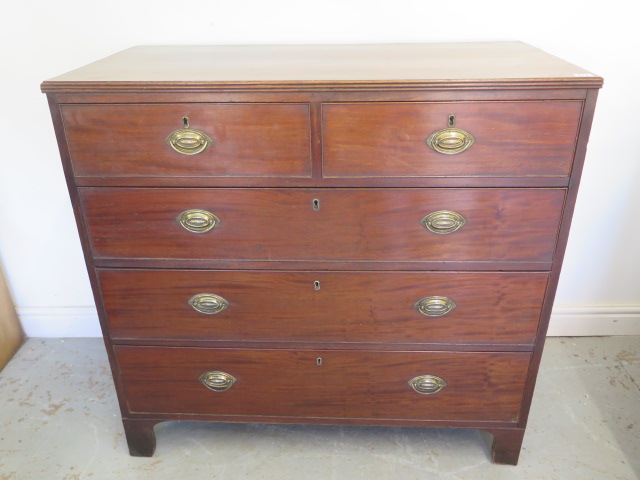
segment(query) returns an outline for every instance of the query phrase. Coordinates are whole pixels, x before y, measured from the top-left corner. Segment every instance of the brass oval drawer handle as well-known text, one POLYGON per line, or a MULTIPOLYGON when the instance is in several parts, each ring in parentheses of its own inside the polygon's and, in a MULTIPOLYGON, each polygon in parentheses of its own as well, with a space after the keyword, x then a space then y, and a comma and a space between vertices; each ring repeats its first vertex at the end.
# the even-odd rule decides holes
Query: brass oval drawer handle
POLYGON ((229 390, 237 380, 233 375, 220 371, 210 371, 202 374, 199 379, 202 384, 209 389, 216 392, 223 392, 229 390))
POLYGON ((221 296, 211 293, 201 293, 195 295, 188 300, 188 304, 195 310, 201 313, 208 314, 216 314, 228 308, 229 302, 221 296))
POLYGON ((454 127, 455 121, 455 115, 449 115, 448 128, 436 131, 427 138, 426 142, 428 146, 438 153, 449 154, 455 154, 463 152, 472 146, 476 139, 467 131, 454 127))
POLYGON ((177 220, 180 225, 187 230, 194 233, 204 233, 209 231, 221 224, 219 218, 209 211, 198 209, 191 209, 183 212, 177 217, 177 220))
POLYGON ((440 210, 431 213, 422 218, 421 223, 427 230, 437 234, 448 234, 453 233, 463 227, 466 223, 466 219, 460 214, 454 211, 440 210))
POLYGON ((184 125, 182 129, 173 131, 165 140, 166 143, 177 152, 184 155, 192 155, 200 153, 204 151, 214 143, 211 138, 203 132, 189 127, 189 122, 188 117, 183 117, 183 121, 184 125))
POLYGON ((413 306, 422 314, 431 317, 440 317, 446 315, 458 306, 449 298, 442 296, 428 296, 417 301, 413 306))
POLYGON ((418 393, 427 395, 434 394, 442 390, 447 385, 445 381, 441 378, 437 376, 431 375, 420 375, 422 376, 417 376, 408 381, 408 383, 414 391, 418 393))

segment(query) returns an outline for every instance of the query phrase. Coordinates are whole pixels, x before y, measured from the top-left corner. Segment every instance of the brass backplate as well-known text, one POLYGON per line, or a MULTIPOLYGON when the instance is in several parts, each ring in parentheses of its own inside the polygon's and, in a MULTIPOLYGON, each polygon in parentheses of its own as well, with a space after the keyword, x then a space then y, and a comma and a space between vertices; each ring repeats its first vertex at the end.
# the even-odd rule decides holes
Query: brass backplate
POLYGON ((412 389, 418 393, 426 395, 434 394, 442 390, 447 385, 445 381, 441 378, 437 376, 433 375, 421 375, 415 377, 408 381, 408 383, 412 389))
POLYGON ((213 144, 213 142, 211 138, 203 132, 193 129, 187 128, 177 130, 171 133, 165 140, 166 143, 177 152, 184 155, 194 155, 203 152, 213 144))
POLYGON ((229 302, 219 295, 211 293, 201 293, 195 295, 189 299, 188 304, 195 310, 201 313, 208 314, 216 314, 228 308, 229 302))
POLYGON ((450 127, 435 132, 427 138, 426 142, 428 146, 438 153, 447 154, 458 154, 470 148, 475 143, 475 138, 468 132, 464 130, 450 127))
POLYGON ((428 296, 417 301, 413 306, 422 314, 431 317, 438 317, 443 316, 455 309, 457 305, 453 301, 446 297, 442 296, 428 296))
POLYGON ((199 379, 202 384, 209 389, 215 392, 223 392, 231 388, 237 380, 233 375, 220 371, 209 371, 202 374, 199 379))
POLYGON ((205 233, 220 225, 220 219, 212 213, 208 211, 200 209, 192 209, 182 212, 176 219, 181 226, 187 230, 194 233, 205 233))
POLYGON ((421 224, 428 230, 437 234, 450 234, 455 232, 461 228, 466 224, 466 219, 460 214, 456 212, 447 210, 441 210, 430 213, 421 219, 421 224))

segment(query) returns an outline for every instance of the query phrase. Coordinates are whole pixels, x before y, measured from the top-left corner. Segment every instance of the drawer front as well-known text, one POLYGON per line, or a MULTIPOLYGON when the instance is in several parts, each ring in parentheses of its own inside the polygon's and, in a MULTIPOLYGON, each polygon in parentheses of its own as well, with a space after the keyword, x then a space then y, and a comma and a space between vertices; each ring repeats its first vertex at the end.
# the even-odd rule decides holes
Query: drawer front
MULTIPOLYGON (((125 105, 65 105, 61 107, 67 140, 75 176, 129 176, 152 177, 183 176, 266 176, 309 177, 311 171, 309 106, 305 104, 171 104, 146 105, 129 104, 125 105), (205 150, 196 154, 179 153, 166 142, 170 134, 184 127, 183 117, 188 117, 189 127, 207 135, 213 143, 205 150)), ((194 138, 187 136, 186 142, 194 138)))
POLYGON ((533 344, 548 275, 544 273, 490 273, 324 272, 100 270, 98 276, 112 338, 265 341, 432 343, 480 344, 533 344))
POLYGON ((583 102, 575 101, 523 102, 416 103, 344 103, 323 105, 323 176, 328 177, 479 176, 566 176, 570 173, 583 102), (454 154, 439 153, 428 146, 427 140, 433 133, 448 127, 450 115, 455 115, 454 127, 470 133, 475 141, 467 150, 454 154))
MULTIPOLYGON (((130 413, 185 413, 231 415, 300 416, 347 418, 517 421, 530 357, 529 353, 481 353, 306 350, 254 350, 134 347, 119 346, 115 349, 130 413), (417 393, 407 382, 423 375, 437 376, 446 382, 446 386, 436 393, 428 394, 417 393), (227 391, 213 391, 203 385, 199 379, 206 372, 222 372, 236 379, 227 391)), ((213 385, 230 384, 217 374, 220 381, 213 385)))
MULTIPOLYGON (((370 189, 348 190, 265 189, 188 189, 84 188, 80 190, 94 256, 109 258, 169 258, 202 259, 406 261, 551 261, 555 245, 565 192, 561 189, 370 189), (434 233, 423 225, 432 214, 443 210, 455 212, 467 221, 458 230, 448 234, 434 233), (175 220, 194 208, 212 213, 217 220, 209 222, 216 227, 204 233, 192 233, 175 220)), ((445 218, 435 225, 445 229, 451 226, 450 219, 445 218)))

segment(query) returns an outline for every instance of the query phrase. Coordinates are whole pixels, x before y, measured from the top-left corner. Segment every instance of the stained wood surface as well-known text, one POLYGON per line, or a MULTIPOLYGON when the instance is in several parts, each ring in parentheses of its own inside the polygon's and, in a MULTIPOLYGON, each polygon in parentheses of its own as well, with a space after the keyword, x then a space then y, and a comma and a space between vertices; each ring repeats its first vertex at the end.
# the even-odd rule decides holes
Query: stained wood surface
POLYGON ((323 104, 323 176, 328 177, 476 176, 568 176, 571 167, 582 106, 582 102, 557 101, 552 102, 368 103, 323 104), (469 132, 475 139, 475 143, 466 151, 456 154, 444 154, 433 151, 425 141, 431 134, 447 127, 449 115, 455 115, 455 127, 469 132))
POLYGON ((548 261, 552 259, 564 198, 564 190, 558 189, 359 189, 306 190, 292 189, 136 189, 82 188, 81 193, 94 257, 289 260, 427 261, 431 260, 464 261, 548 261), (425 229, 419 221, 428 214, 439 210, 452 210, 464 216, 468 222, 459 231, 447 235, 436 234, 425 229), (210 211, 220 219, 219 226, 204 234, 188 232, 176 220, 182 211, 195 208, 210 211), (311 204, 315 198, 320 202, 320 211, 314 211, 311 204))
POLYGON ((109 88, 115 91, 145 83, 147 91, 156 88, 168 89, 189 86, 194 89, 200 85, 267 84, 294 84, 299 87, 316 84, 381 83, 382 89, 398 83, 443 84, 450 87, 461 84, 530 83, 538 85, 601 85, 601 78, 583 69, 521 42, 477 42, 472 43, 398 44, 376 45, 296 45, 232 46, 139 46, 121 52, 43 83, 42 90, 48 92, 75 89, 90 89, 109 88))
POLYGON ((517 465, 525 432, 524 428, 515 428, 511 429, 494 429, 487 430, 494 436, 491 449, 491 456, 494 463, 498 464, 517 465))
POLYGON ((517 41, 474 44, 353 46, 136 47, 44 83, 99 312, 131 452, 140 456, 153 453, 153 423, 170 419, 361 424, 459 426, 490 429, 496 438, 492 453, 496 462, 516 463, 567 239, 597 93, 603 79, 517 41), (205 129, 191 117, 204 117, 220 141, 214 164, 178 163, 154 146, 176 128, 188 105, 192 127, 205 129), (456 126, 470 130, 478 143, 461 156, 422 157, 425 123, 444 129, 447 115, 457 114, 456 126), (426 324, 402 315, 409 297, 425 288, 450 288, 461 301, 451 315, 426 324), (224 290, 231 300, 230 317, 190 318, 183 295, 200 286, 224 290), (431 235, 418 222, 425 214, 438 209, 459 210, 469 223, 453 235, 431 235), (221 226, 204 236, 186 232, 174 221, 181 210, 204 207, 222 218, 221 226), (227 368, 239 382, 224 395, 207 390, 197 380, 201 372, 227 368), (417 374, 440 374, 449 385, 437 395, 418 395, 405 382, 417 374), (248 114, 247 104, 271 104, 273 116, 248 114), (321 291, 304 290, 312 275, 322 283, 321 291), (163 111, 179 116, 177 125, 164 123, 163 111), (190 271, 132 271, 139 268, 194 269, 190 271), (536 298, 548 277, 542 308, 536 298), (313 197, 322 201, 319 212, 310 211, 313 197), (275 311, 278 327, 260 309, 275 311), (234 272, 205 272, 202 268, 243 270, 234 272), (404 343, 424 336, 432 344, 404 343), (219 123, 221 113, 236 112, 219 123), (95 264, 122 270, 94 269, 95 264))
POLYGON ((68 105, 61 108, 71 160, 76 176, 250 176, 307 177, 311 175, 309 106, 304 104, 184 104, 140 105, 68 105), (213 145, 203 152, 193 155, 180 154, 165 143, 166 136, 183 127, 183 117, 188 117, 190 128, 202 131, 212 139, 213 145))
POLYGON ((305 415, 315 417, 354 417, 361 418, 517 421, 530 354, 526 353, 394 352, 338 350, 253 350, 134 347, 116 346, 115 350, 122 376, 130 413, 186 413, 242 415, 305 415), (213 392, 202 385, 198 379, 206 371, 222 371, 234 376, 238 381, 226 392, 213 392), (406 382, 419 375, 437 375, 446 381, 448 385, 438 393, 430 395, 418 394, 406 382), (320 357, 322 365, 317 364, 320 357))
POLYGON ((555 188, 568 186, 570 177, 483 177, 477 176, 469 177, 455 176, 441 177, 341 177, 324 178, 282 177, 257 177, 169 176, 129 176, 125 177, 103 176, 83 176, 76 178, 77 186, 139 187, 192 187, 197 188, 210 187, 283 188, 360 188, 394 187, 399 188, 512 188, 555 188))
POLYGON ((113 339, 171 339, 261 341, 438 343, 532 344, 538 325, 539 312, 546 287, 547 273, 463 273, 351 272, 173 271, 99 269, 98 276, 113 339), (413 305, 426 296, 445 296, 456 303, 456 309, 441 317, 429 317, 419 313, 413 305), (216 314, 204 314, 193 309, 187 302, 192 296, 201 293, 215 293, 229 302, 228 308, 216 314), (319 282, 317 291, 314 282, 319 282))
POLYGON ((523 429, 527 422, 545 342, 548 327, 550 319, 569 236, 570 229, 582 174, 585 163, 586 150, 593 120, 599 90, 589 90, 580 129, 570 187, 567 192, 567 196, 553 265, 551 269, 549 287, 547 291, 541 312, 541 326, 536 339, 529 376, 527 377, 526 392, 522 407, 522 417, 520 425, 523 429))

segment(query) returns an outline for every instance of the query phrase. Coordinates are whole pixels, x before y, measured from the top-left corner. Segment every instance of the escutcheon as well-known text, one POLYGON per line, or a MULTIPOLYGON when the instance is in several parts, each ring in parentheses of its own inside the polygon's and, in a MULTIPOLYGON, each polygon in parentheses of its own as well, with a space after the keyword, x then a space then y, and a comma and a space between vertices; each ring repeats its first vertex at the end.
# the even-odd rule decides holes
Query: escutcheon
POLYGON ((202 384, 209 389, 216 392, 223 392, 229 390, 237 380, 233 375, 220 371, 210 371, 202 374, 199 379, 202 384))
POLYGON ((422 376, 417 376, 408 381, 408 383, 412 389, 418 393, 428 395, 437 393, 447 386, 446 382, 441 378, 437 376, 433 375, 420 375, 422 376))

